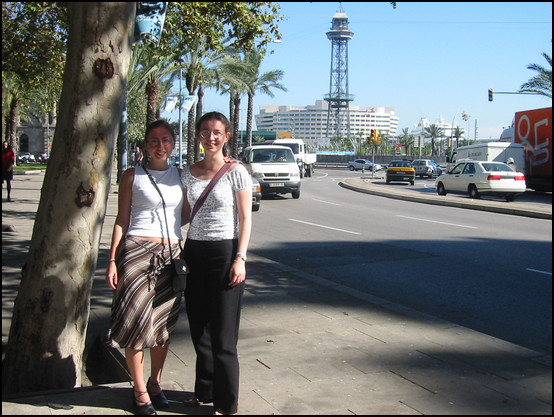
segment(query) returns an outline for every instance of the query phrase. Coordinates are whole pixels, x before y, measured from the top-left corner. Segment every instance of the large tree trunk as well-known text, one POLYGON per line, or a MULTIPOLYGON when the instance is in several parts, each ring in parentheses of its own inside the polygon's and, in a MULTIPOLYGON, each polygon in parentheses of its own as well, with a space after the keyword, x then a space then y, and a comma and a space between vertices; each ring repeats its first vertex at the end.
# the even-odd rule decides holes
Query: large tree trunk
POLYGON ((14 308, 7 349, 3 367, 3 393, 10 393, 76 387, 80 386, 84 345, 89 313, 91 287, 97 261, 98 249, 105 213, 115 142, 121 117, 123 92, 126 87, 136 9, 136 4, 131 2, 69 2, 69 31, 68 52, 58 122, 54 137, 51 156, 44 181, 27 259, 22 269, 22 277, 14 308))

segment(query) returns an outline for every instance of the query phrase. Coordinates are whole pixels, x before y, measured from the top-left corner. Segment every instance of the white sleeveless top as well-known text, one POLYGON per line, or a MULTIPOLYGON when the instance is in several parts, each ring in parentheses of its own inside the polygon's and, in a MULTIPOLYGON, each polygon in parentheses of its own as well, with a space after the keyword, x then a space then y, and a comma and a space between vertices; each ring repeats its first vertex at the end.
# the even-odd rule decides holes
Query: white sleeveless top
MULTIPOLYGON (((131 219, 127 235, 148 237, 167 238, 167 231, 161 197, 148 177, 142 166, 135 166, 134 171, 134 178, 132 188, 131 219)), ((182 240, 181 225, 181 215, 184 196, 178 169, 170 166, 166 171, 148 170, 162 193, 166 206, 167 222, 169 229, 170 239, 177 241, 177 239, 182 240)))

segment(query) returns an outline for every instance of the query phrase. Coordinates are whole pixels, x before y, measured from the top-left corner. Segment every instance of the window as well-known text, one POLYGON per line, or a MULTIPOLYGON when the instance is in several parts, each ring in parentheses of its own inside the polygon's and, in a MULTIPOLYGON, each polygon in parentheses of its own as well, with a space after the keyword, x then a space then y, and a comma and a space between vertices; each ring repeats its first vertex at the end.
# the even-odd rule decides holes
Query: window
POLYGON ((475 167, 473 163, 467 163, 463 171, 463 174, 474 174, 475 172, 475 167))
POLYGON ((19 139, 19 149, 20 153, 25 152, 29 152, 29 138, 27 134, 22 134, 19 139))

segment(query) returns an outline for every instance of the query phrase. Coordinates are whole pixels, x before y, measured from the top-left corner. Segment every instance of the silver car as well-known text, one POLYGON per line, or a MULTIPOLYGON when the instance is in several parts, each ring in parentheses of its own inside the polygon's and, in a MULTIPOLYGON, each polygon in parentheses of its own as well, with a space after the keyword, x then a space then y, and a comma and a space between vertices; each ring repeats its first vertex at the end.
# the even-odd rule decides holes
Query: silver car
POLYGON ((350 171, 365 170, 373 170, 373 165, 375 165, 375 171, 381 170, 382 168, 380 164, 373 164, 372 160, 364 159, 356 159, 356 160, 348 162, 348 168, 350 171))
POLYGON ((421 177, 421 178, 425 177, 432 178, 435 174, 436 170, 433 164, 433 161, 429 159, 416 159, 412 161, 412 165, 415 171, 415 175, 421 177))

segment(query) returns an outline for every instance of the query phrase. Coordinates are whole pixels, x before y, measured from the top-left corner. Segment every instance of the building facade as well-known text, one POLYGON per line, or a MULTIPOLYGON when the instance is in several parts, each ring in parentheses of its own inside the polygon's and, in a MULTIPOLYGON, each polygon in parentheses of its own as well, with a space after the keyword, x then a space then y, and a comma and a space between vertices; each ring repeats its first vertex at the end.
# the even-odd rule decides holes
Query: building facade
MULTIPOLYGON (((419 124, 414 124, 410 132, 409 133, 414 136, 414 145, 416 148, 426 146, 424 145, 431 142, 431 138, 425 136, 425 129, 430 127, 433 124, 442 129, 444 135, 440 139, 444 139, 448 137, 452 137, 455 129, 459 126, 455 123, 454 125, 445 121, 444 117, 441 115, 438 120, 431 124, 427 118, 422 117, 418 123, 419 124)), ((465 139, 466 137, 464 128, 464 135, 459 139, 465 139)))
MULTIPOLYGON (((315 105, 301 106, 271 105, 261 105, 259 114, 255 115, 257 129, 262 131, 283 132, 291 132, 292 137, 303 139, 311 148, 316 149, 330 145, 330 139, 327 135, 328 101, 316 100, 315 105)), ((349 122, 351 134, 356 135, 369 136, 371 129, 376 129, 383 135, 396 136, 399 120, 392 107, 370 107, 350 106, 350 118, 349 122)), ((339 132, 342 136, 346 137, 348 132, 344 129, 339 132)))
POLYGON ((44 120, 40 120, 32 119, 30 122, 26 120, 21 120, 19 125, 16 130, 18 146, 18 155, 25 152, 30 152, 37 157, 45 152, 49 156, 51 143, 53 138, 55 127, 55 119, 45 117, 44 120))

